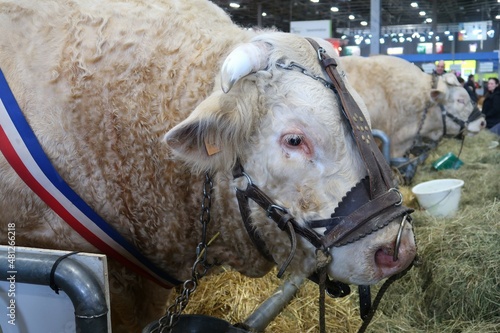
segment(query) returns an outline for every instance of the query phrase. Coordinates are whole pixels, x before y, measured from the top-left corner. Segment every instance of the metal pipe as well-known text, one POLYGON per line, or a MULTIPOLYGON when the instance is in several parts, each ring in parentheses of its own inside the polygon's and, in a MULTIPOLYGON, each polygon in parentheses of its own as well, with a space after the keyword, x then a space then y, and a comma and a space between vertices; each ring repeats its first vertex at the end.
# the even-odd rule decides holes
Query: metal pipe
POLYGON ((372 135, 382 141, 382 148, 381 150, 387 162, 390 163, 391 158, 390 157, 390 138, 388 137, 386 133, 381 130, 376 129, 372 129, 372 135))
MULTIPOLYGON (((75 316, 76 332, 87 333, 107 333, 107 316, 108 310, 105 296, 97 279, 92 271, 77 261, 70 258, 66 258, 57 265, 54 274, 54 281, 57 286, 66 293, 71 300, 75 310, 75 316)), ((53 265, 60 256, 45 254, 16 252, 15 262, 16 268, 16 282, 18 282, 41 285, 50 285, 50 276, 53 265)), ((8 262, 4 260, 0 262, 0 279, 5 280, 8 278, 8 262)), ((0 256, 7 258, 7 250, 0 250, 0 256)))
POLYGON ((292 277, 285 281, 282 285, 277 288, 271 297, 266 300, 245 320, 244 325, 250 328, 252 332, 264 332, 265 328, 274 320, 289 303, 305 280, 304 278, 292 277))

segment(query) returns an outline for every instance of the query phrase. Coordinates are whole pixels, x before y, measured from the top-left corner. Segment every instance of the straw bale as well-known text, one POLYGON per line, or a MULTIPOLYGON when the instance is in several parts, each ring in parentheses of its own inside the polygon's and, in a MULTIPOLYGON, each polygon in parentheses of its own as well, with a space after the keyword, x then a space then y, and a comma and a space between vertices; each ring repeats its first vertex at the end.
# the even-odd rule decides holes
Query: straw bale
MULTIPOLYGON (((459 211, 454 218, 435 218, 420 210, 409 186, 401 188, 406 204, 416 209, 413 220, 419 251, 420 265, 411 269, 407 275, 393 284, 386 293, 367 331, 376 333, 399 332, 424 333, 495 333, 500 331, 500 148, 488 148, 491 142, 500 140, 486 130, 474 137, 466 137, 460 156, 464 164, 459 170, 433 170, 431 162, 450 151, 459 156, 461 141, 454 139, 445 139, 429 156, 426 163, 420 166, 412 184, 434 179, 445 178, 457 178, 465 180, 459 211)), ((235 272, 227 270, 221 274, 205 277, 193 296, 185 312, 215 316, 233 323, 243 322, 283 282, 276 278, 274 270, 261 279, 246 278, 235 272)), ((306 282, 291 302, 267 328, 265 332, 290 333, 318 332, 318 287, 311 282, 306 282)), ((326 298, 326 312, 327 332, 346 333, 356 332, 361 325, 356 287, 352 285, 353 294, 341 299, 326 298)), ((371 288, 373 297, 382 283, 371 288)))

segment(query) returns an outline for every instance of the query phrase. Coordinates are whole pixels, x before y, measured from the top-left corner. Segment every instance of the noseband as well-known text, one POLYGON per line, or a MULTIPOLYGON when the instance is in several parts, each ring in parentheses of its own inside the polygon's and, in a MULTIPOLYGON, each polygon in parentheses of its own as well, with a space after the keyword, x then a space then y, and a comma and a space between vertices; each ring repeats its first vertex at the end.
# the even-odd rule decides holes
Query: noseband
POLYGON ((439 104, 441 111, 442 120, 443 124, 443 137, 447 135, 446 117, 450 118, 453 122, 460 126, 460 130, 457 136, 459 138, 463 137, 468 124, 478 119, 482 114, 476 104, 473 109, 473 110, 466 121, 465 121, 446 111, 446 110, 442 104, 439 104))
MULTIPOLYGON (((292 249, 288 258, 282 265, 277 276, 281 276, 295 254, 296 233, 308 240, 315 248, 329 256, 328 249, 345 245, 353 242, 386 226, 392 221, 399 217, 405 217, 403 221, 410 220, 410 214, 413 210, 402 205, 403 199, 401 194, 393 185, 393 175, 390 168, 374 140, 367 122, 360 108, 345 86, 337 69, 337 62, 314 40, 308 39, 318 55, 318 60, 327 74, 331 83, 319 76, 310 75, 302 66, 293 63, 286 65, 282 64, 278 67, 289 70, 299 70, 303 73, 315 79, 320 81, 333 91, 338 100, 343 115, 359 150, 367 171, 367 176, 352 188, 344 197, 338 206, 329 218, 319 220, 307 221, 304 226, 296 221, 286 208, 277 204, 256 186, 244 171, 241 163, 237 162, 233 172, 233 178, 246 177, 247 185, 245 189, 236 188, 236 193, 242 218, 251 239, 264 257, 273 260, 257 230, 251 226, 250 209, 248 200, 251 199, 266 211, 267 216, 275 222, 279 228, 288 232, 291 242, 292 249), (325 228, 323 235, 317 232, 312 228, 325 228)), ((400 235, 405 223, 401 223, 398 239, 395 243, 395 259, 397 259, 400 235)))

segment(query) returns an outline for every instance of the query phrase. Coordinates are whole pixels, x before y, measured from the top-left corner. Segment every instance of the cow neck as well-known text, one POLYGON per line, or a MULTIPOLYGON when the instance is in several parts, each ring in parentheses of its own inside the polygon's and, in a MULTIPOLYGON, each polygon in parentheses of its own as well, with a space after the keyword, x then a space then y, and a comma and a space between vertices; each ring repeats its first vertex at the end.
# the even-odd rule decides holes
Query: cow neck
POLYGON ((161 269, 144 255, 129 241, 99 215, 75 192, 57 171, 43 149, 34 132, 24 116, 1 70, 0 71, 0 150, 13 169, 32 191, 43 201, 63 220, 67 223, 88 242, 93 245, 100 251, 119 262, 126 267, 144 276, 165 288, 171 288, 182 283, 167 272, 161 269))

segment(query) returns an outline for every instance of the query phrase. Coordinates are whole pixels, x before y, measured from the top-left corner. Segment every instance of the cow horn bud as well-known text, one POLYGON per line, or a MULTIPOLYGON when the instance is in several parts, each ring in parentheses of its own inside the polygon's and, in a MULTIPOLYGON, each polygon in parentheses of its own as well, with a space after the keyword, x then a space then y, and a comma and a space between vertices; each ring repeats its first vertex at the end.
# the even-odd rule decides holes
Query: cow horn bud
POLYGON ((250 74, 266 68, 268 60, 268 49, 266 44, 262 42, 255 42, 251 43, 247 43, 239 46, 228 55, 223 64, 221 71, 221 83, 222 89, 226 94, 238 80, 250 74))

